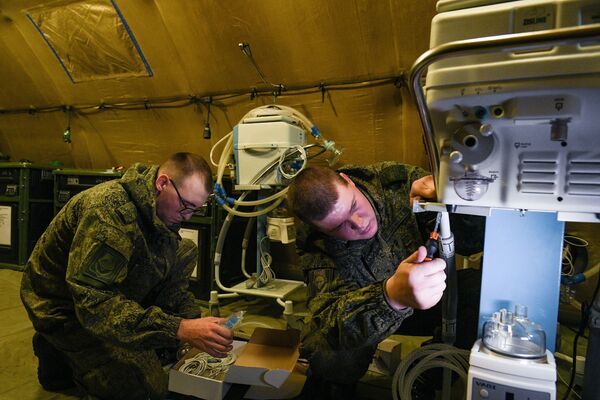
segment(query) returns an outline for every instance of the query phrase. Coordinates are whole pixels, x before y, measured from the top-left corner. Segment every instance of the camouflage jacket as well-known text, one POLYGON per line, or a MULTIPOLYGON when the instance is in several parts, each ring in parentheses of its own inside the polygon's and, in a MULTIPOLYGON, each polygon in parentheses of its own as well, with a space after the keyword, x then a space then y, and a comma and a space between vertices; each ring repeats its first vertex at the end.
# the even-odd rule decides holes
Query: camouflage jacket
POLYGON ((348 175, 371 203, 376 213, 379 227, 377 234, 372 239, 355 241, 344 241, 323 235, 309 228, 305 233, 299 230, 297 246, 300 252, 300 258, 309 287, 308 307, 311 315, 304 334, 303 349, 306 357, 320 348, 325 340, 332 349, 349 349, 375 345, 398 329, 404 319, 413 313, 411 308, 398 312, 391 308, 386 301, 383 292, 383 282, 394 273, 400 262, 418 248, 422 242, 416 220, 409 203, 409 195, 412 182, 428 174, 424 169, 392 162, 383 162, 368 167, 350 166, 337 170, 348 175))
POLYGON ((170 347, 176 344, 176 334, 182 317, 189 318, 198 317, 200 312, 192 294, 186 290, 194 264, 178 265, 177 254, 188 260, 197 258, 197 249, 191 241, 183 240, 157 217, 154 184, 158 167, 136 164, 120 179, 100 184, 73 197, 60 211, 37 243, 26 265, 21 286, 21 297, 36 330, 48 334, 57 333, 79 324, 96 338, 130 348, 149 348, 170 347))

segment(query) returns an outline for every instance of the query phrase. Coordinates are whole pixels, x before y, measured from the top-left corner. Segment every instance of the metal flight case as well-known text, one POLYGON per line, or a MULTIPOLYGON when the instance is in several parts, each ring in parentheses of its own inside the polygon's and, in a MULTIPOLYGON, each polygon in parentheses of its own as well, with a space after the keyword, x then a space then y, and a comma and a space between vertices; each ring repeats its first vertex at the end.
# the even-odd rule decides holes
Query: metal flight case
POLYGON ((6 268, 22 270, 37 240, 45 230, 52 218, 52 192, 53 184, 51 167, 37 165, 27 162, 5 162, 0 164, 0 268, 6 268))
POLYGON ((87 189, 107 181, 120 178, 124 172, 111 169, 105 170, 83 169, 58 169, 53 171, 54 179, 54 214, 57 214, 60 209, 75 195, 87 189))

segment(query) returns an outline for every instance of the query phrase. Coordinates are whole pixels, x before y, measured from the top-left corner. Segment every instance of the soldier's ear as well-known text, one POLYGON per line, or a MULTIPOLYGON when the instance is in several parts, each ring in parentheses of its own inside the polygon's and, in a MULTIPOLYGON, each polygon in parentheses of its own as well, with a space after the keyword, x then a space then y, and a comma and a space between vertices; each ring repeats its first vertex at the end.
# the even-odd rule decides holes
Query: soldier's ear
POLYGON ((355 186, 354 182, 344 173, 340 173, 340 176, 351 186, 355 186))
POLYGON ((169 177, 165 174, 159 174, 156 179, 155 183, 156 189, 159 193, 160 192, 167 186, 169 181, 169 177))

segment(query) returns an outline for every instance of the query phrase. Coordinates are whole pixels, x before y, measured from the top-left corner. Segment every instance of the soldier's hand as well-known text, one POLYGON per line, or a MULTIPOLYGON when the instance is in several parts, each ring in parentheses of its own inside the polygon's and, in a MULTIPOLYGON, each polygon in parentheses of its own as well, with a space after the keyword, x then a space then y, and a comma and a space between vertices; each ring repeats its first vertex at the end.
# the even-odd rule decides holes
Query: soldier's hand
POLYGON ((416 309, 429 309, 439 302, 446 286, 445 282, 446 276, 444 271, 445 267, 445 261, 439 258, 433 260, 428 262, 424 262, 426 255, 426 249, 422 245, 416 252, 400 263, 395 273, 386 282, 386 289, 388 300, 393 307, 398 310, 407 307, 412 307, 416 309))
POLYGON ((434 181, 432 175, 429 175, 414 181, 411 186, 411 190, 409 195, 410 201, 410 206, 412 207, 414 201, 422 199, 432 200, 436 200, 436 194, 434 181))
POLYGON ((215 357, 223 358, 232 349, 233 331, 221 325, 226 319, 213 317, 205 317, 196 319, 183 319, 178 329, 177 335, 180 340, 191 344, 195 347, 215 357))

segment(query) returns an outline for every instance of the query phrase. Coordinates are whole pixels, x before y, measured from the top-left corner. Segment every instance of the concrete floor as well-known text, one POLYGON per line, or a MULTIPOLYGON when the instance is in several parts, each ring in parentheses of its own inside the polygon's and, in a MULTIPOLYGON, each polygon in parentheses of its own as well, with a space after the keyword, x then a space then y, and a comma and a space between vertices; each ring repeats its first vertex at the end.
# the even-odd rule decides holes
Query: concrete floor
MULTIPOLYGON (((66 400, 79 398, 74 390, 62 393, 46 392, 38 383, 36 374, 37 362, 32 350, 31 341, 33 329, 19 298, 20 272, 0 268, 0 329, 0 359, 2 363, 0 370, 0 400, 66 400)), ((253 327, 267 325, 278 328, 286 327, 281 317, 282 308, 272 301, 257 298, 247 299, 243 300, 244 308, 252 310, 241 332, 242 336, 250 334, 253 327)), ((358 396, 363 399, 392 399, 390 388, 391 378, 370 373, 362 380, 358 388, 358 396)), ((572 351, 573 332, 561 326, 562 352, 568 354, 572 351)), ((233 302, 222 306, 222 316, 240 308, 239 302, 233 302)), ((569 379, 567 363, 558 360, 559 374, 565 380, 569 379)), ((586 339, 580 339, 579 348, 579 355, 585 355, 586 339)), ((560 400, 565 392, 565 385, 559 382, 557 386, 560 400)), ((570 398, 574 399, 578 398, 576 394, 571 394, 570 398)))
POLYGON ((44 391, 37 381, 37 360, 33 353, 31 342, 33 334, 33 329, 20 300, 19 295, 21 272, 1 268, 0 273, 0 328, 0 359, 3 365, 0 369, 0 400, 55 400, 79 399, 75 392, 65 393, 55 393, 44 391))

